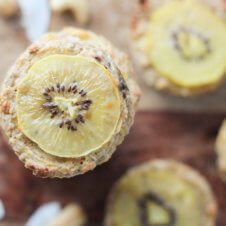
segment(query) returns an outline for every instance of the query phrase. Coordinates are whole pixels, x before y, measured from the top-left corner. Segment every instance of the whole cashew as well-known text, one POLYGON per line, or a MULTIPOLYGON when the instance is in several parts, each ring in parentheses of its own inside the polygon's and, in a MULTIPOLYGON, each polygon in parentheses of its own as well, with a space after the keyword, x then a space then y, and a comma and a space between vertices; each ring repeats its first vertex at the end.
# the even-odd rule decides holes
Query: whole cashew
POLYGON ((72 203, 73 204, 68 204, 61 212, 48 226, 84 226, 86 222, 86 218, 81 208, 76 204, 72 203))
POLYGON ((50 0, 50 5, 53 11, 58 12, 56 13, 61 13, 68 10, 72 12, 73 16, 77 19, 79 23, 84 24, 88 22, 89 18, 89 9, 88 5, 87 0, 63 0, 65 1, 59 0, 50 0))
POLYGON ((0 15, 4 17, 9 17, 13 16, 17 13, 18 9, 17 1, 15 0, 0 0, 0 15))

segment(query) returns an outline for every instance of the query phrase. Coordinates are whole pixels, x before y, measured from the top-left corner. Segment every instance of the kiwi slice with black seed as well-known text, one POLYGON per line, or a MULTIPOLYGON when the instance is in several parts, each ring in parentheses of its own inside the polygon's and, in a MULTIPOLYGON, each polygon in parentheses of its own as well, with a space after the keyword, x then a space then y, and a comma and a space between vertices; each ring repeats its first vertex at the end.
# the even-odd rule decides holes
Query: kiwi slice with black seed
POLYGON ((16 105, 18 124, 19 128, 28 138, 34 142, 45 152, 58 157, 81 157, 96 151, 109 141, 115 132, 121 114, 119 90, 117 85, 110 72, 103 66, 93 59, 79 56, 61 55, 56 54, 45 57, 32 65, 27 74, 21 81, 17 88, 16 105))
POLYGON ((196 89, 213 86, 220 82, 225 75, 226 65, 225 61, 226 55, 226 47, 225 43, 226 35, 226 22, 216 14, 208 5, 196 0, 186 0, 182 1, 176 0, 171 0, 161 6, 150 14, 147 30, 144 35, 140 38, 140 45, 147 55, 149 63, 156 73, 168 80, 176 86, 191 89, 196 89))
POLYGON ((167 160, 155 160, 136 167, 131 170, 118 181, 114 187, 110 195, 105 223, 106 226, 192 226, 214 226, 215 224, 217 208, 216 203, 211 190, 207 182, 198 172, 183 164, 175 161, 167 160))

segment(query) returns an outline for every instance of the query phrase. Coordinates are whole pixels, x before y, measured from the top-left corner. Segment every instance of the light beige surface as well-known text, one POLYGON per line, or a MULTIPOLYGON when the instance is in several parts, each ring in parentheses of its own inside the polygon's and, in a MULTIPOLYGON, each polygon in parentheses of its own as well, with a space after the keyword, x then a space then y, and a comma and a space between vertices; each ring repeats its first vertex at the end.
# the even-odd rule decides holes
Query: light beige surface
MULTIPOLYGON (((87 27, 105 36, 121 49, 129 52, 129 32, 128 30, 131 16, 134 12, 134 5, 139 0, 89 0, 92 14, 92 21, 87 27)), ((148 88, 140 78, 139 74, 143 72, 137 72, 139 82, 142 88, 143 94, 140 104, 140 109, 151 109, 157 110, 162 109, 167 110, 171 109, 191 111, 211 111, 226 112, 226 83, 218 90, 213 93, 189 99, 185 99, 183 98, 170 96, 166 94, 159 93, 148 88)), ((26 39, 22 29, 19 25, 18 18, 7 20, 0 19, 0 53, 1 57, 0 66, 0 81, 2 81, 7 70, 17 57, 18 55, 29 43, 26 39)), ((74 19, 66 14, 62 16, 54 15, 52 21, 50 28, 52 30, 57 30, 65 26, 72 25, 76 25, 74 19)))

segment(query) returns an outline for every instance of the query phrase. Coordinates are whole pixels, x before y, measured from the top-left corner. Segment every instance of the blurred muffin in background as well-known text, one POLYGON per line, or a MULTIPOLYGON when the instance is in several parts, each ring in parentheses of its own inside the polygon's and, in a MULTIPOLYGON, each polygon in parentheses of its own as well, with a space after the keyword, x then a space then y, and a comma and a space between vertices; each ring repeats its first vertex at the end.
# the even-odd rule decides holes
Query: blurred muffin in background
POLYGON ((210 187, 206 180, 195 170, 181 163, 171 160, 153 160, 130 170, 118 181, 111 192, 108 202, 107 211, 105 222, 105 226, 120 226, 124 225, 135 226, 153 225, 176 226, 215 226, 217 211, 217 205, 210 187))
POLYGON ((137 63, 144 71, 143 78, 148 85, 158 90, 164 90, 176 95, 187 96, 204 93, 215 89, 222 83, 225 78, 226 64, 225 60, 226 56, 226 27, 223 1, 199 0, 140 0, 137 13, 134 17, 131 24, 132 46, 132 52, 137 63))
POLYGON ((55 217, 56 218, 52 220, 48 226, 85 226, 86 221, 86 217, 81 207, 76 204, 72 203, 73 204, 69 204, 65 207, 63 209, 59 214, 59 215, 55 217))
POLYGON ((216 141, 216 145, 215 145, 217 156, 217 165, 220 175, 225 182, 226 182, 226 121, 225 119, 218 133, 218 135, 216 141))

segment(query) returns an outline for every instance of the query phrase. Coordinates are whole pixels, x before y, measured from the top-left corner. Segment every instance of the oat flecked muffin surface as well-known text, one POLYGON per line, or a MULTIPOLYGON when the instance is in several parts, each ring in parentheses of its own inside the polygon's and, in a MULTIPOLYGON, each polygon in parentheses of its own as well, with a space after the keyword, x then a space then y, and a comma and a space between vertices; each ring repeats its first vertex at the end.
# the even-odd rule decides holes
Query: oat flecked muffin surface
POLYGON ((93 169, 98 165, 107 161, 128 132, 133 122, 135 111, 141 92, 132 77, 133 72, 129 61, 126 55, 115 48, 104 38, 88 31, 68 28, 58 32, 48 33, 29 47, 16 61, 8 73, 1 90, 1 125, 4 130, 13 149, 25 166, 33 171, 35 175, 42 177, 70 177, 81 174, 93 169))
POLYGON ((225 1, 217 0, 156 0, 145 0, 140 2, 137 12, 132 21, 131 28, 131 34, 132 38, 131 49, 138 66, 144 71, 143 78, 148 85, 158 90, 162 90, 172 94, 186 97, 208 92, 217 88, 225 78, 226 64, 224 60, 226 56, 226 46, 224 41, 226 37, 225 8, 225 1))
POLYGON ((127 172, 115 185, 112 190, 108 201, 107 210, 105 221, 105 226, 145 226, 149 225, 174 226, 212 226, 216 225, 217 205, 210 187, 205 179, 197 172, 193 169, 179 162, 172 160, 153 160, 140 166, 135 167, 127 172))

